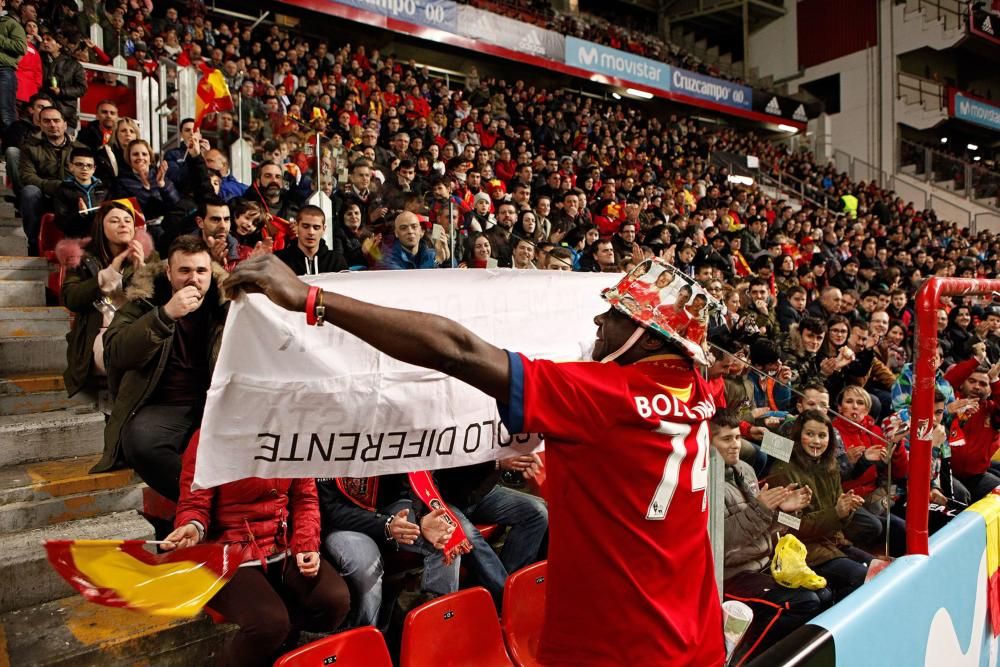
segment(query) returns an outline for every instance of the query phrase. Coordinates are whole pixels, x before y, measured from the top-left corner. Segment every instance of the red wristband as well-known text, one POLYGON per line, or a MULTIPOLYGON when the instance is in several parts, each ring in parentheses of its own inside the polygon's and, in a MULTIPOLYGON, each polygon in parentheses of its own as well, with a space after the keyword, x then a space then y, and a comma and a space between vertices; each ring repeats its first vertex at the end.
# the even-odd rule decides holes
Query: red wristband
POLYGON ((317 286, 309 287, 309 292, 306 301, 305 307, 306 321, 308 325, 316 325, 317 321, 315 310, 318 296, 321 292, 321 288, 317 286))

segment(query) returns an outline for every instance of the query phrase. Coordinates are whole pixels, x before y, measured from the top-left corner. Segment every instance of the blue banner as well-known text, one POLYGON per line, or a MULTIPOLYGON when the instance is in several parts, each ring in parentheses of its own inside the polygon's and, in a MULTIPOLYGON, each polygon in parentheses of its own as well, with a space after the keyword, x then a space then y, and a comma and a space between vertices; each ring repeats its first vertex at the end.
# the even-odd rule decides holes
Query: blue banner
POLYGON ((457 4, 449 0, 336 0, 340 3, 388 17, 450 32, 457 33, 457 4))
POLYGON ((573 37, 567 35, 565 46, 565 64, 581 69, 621 79, 630 82, 665 91, 670 91, 670 67, 666 64, 573 37))
POLYGON ((735 83, 674 67, 671 73, 670 88, 673 92, 731 107, 750 109, 752 102, 752 89, 748 86, 735 83))
POLYGON ((1000 107, 969 97, 955 91, 953 105, 953 117, 961 120, 988 128, 1000 132, 1000 107))

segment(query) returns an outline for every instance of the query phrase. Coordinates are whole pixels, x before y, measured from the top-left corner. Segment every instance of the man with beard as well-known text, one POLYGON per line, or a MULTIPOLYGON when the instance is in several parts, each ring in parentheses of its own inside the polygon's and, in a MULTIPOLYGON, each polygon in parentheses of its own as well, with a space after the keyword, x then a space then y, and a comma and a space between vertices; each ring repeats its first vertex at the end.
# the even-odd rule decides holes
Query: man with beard
POLYGON ((513 248, 511 238, 512 230, 517 218, 517 208, 512 202, 506 201, 498 205, 497 214, 497 225, 484 232, 490 243, 492 257, 497 260, 498 267, 507 268, 512 267, 513 255, 513 248))
POLYGON ((264 161, 258 168, 258 177, 253 187, 264 206, 265 213, 287 220, 294 218, 303 202, 297 191, 285 188, 284 174, 281 166, 272 161, 264 161))
POLYGON ((986 356, 980 348, 978 356, 953 365, 944 376, 951 385, 958 388, 956 395, 959 399, 974 400, 978 402, 954 415, 950 434, 952 474, 968 489, 973 502, 985 496, 1000 485, 1000 472, 991 467, 992 458, 1000 446, 1000 401, 995 397, 1000 396, 1000 362, 985 369, 986 356))

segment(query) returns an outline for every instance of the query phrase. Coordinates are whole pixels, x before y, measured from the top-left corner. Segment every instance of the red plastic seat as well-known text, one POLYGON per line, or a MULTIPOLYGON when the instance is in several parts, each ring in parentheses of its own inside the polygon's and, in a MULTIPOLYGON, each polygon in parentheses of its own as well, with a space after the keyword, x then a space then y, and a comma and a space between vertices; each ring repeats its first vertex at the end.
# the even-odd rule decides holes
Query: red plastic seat
POLYGON ((411 611, 405 619, 402 642, 400 667, 507 667, 513 665, 505 650, 499 622, 491 596, 484 587, 475 587, 437 598, 411 611))
POLYGON ((501 626, 509 653, 515 665, 519 667, 531 667, 538 665, 537 654, 543 619, 546 591, 547 561, 542 561, 521 569, 509 576, 505 585, 501 626))
POLYGON ((51 213, 46 213, 41 218, 38 238, 39 256, 56 265, 55 269, 50 272, 47 284, 48 289, 54 294, 57 301, 61 301, 61 287, 65 277, 65 267, 59 263, 55 253, 56 246, 65 236, 55 223, 55 216, 51 213))
POLYGON ((382 634, 371 625, 335 634, 313 642, 285 654, 274 663, 274 667, 322 667, 328 665, 337 665, 337 667, 392 667, 392 662, 382 634))

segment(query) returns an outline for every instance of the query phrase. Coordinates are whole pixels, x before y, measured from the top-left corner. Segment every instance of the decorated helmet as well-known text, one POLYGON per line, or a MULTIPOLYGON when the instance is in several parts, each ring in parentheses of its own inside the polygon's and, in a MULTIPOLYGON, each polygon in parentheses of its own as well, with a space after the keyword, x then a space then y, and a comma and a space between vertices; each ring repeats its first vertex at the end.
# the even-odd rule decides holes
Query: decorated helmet
POLYGON ((706 352, 708 321, 710 314, 721 311, 722 304, 708 293, 696 282, 659 258, 642 261, 614 287, 603 290, 602 296, 610 305, 631 318, 636 323, 661 335, 681 350, 696 363, 709 366, 708 356, 706 352))

